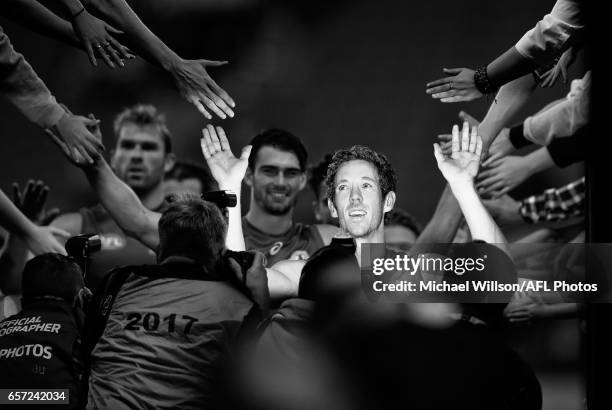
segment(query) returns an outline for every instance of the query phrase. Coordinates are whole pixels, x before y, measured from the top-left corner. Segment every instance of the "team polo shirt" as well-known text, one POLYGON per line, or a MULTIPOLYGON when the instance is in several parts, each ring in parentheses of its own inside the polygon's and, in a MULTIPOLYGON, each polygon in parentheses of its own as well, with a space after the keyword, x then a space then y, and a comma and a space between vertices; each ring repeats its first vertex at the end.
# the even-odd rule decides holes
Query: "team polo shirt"
POLYGON ((267 261, 267 266, 271 266, 279 261, 288 259, 297 251, 304 251, 310 256, 320 248, 324 246, 323 240, 316 226, 299 223, 294 223, 291 228, 284 233, 277 235, 269 234, 260 230, 254 226, 243 216, 242 221, 243 233, 246 249, 261 252, 265 254, 267 261))

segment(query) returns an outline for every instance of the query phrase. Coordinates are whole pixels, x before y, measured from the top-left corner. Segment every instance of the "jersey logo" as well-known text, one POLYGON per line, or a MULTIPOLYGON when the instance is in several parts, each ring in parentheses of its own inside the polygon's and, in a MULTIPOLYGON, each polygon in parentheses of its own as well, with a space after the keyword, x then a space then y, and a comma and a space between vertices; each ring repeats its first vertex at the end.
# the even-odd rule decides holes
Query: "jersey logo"
POLYGON ((126 246, 126 242, 125 238, 117 234, 111 233, 105 234, 100 234, 100 237, 102 250, 115 250, 123 248, 126 246))
POLYGON ((277 242, 270 248, 269 253, 271 256, 276 255, 282 248, 284 244, 282 243, 284 242, 277 242))

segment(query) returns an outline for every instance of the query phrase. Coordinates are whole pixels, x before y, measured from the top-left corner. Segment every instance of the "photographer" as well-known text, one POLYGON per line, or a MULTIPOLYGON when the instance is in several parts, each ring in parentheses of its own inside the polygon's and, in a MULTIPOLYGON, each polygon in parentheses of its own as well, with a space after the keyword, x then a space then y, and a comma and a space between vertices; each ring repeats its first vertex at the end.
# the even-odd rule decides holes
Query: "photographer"
MULTIPOLYGON (((91 348, 88 402, 88 408, 209 408, 215 406, 220 367, 231 354, 245 318, 251 311, 253 305, 244 286, 236 280, 235 270, 241 268, 226 258, 225 239, 228 229, 218 206, 189 193, 184 193, 173 198, 159 220, 158 228, 159 240, 158 265, 129 266, 112 271, 98 289, 89 318, 87 347, 91 348)), ((261 256, 255 259, 263 271, 261 256)))
POLYGON ((79 387, 83 368, 80 353, 83 317, 82 308, 89 293, 84 284, 81 270, 77 264, 67 257, 56 253, 46 253, 31 259, 25 266, 23 273, 23 285, 22 311, 0 323, 0 389, 69 389, 69 405, 61 405, 61 408, 77 408, 80 394, 79 387))

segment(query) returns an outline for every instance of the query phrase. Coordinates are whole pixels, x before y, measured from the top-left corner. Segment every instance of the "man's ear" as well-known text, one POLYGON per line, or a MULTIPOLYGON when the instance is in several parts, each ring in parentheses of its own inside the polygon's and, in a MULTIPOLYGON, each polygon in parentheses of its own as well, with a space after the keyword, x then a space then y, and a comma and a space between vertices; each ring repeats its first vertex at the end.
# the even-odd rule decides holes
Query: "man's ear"
POLYGON ((176 162, 176 157, 174 153, 169 153, 165 156, 164 163, 164 172, 166 173, 170 171, 174 166, 176 162))
POLYGON ((249 167, 247 167, 247 169, 245 173, 245 176, 243 180, 247 186, 252 187, 253 185, 253 172, 251 168, 249 167))
POLYGON ((299 191, 303 190, 305 187, 307 183, 308 177, 307 179, 307 174, 306 172, 302 172, 300 179, 299 191))
POLYGON ((330 197, 329 199, 328 197, 328 207, 330 211, 331 216, 335 218, 338 218, 338 213, 334 204, 330 197))
POLYGON ((395 192, 391 191, 390 190, 385 197, 384 202, 383 213, 386 213, 390 211, 394 208, 394 205, 396 200, 396 196, 395 192))

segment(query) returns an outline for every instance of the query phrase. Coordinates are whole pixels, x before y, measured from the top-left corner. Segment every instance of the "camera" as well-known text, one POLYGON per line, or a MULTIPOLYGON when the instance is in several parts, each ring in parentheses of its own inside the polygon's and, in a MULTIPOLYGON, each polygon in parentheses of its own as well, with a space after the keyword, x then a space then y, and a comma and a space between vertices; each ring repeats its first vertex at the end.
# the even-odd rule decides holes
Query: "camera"
POLYGON ((230 258, 234 259, 240 266, 243 274, 243 282, 246 282, 246 273, 248 269, 252 266, 254 259, 255 254, 251 252, 243 251, 236 251, 226 250, 225 257, 226 260, 230 258))
POLYGON ((237 196, 235 192, 228 190, 224 191, 223 190, 219 191, 211 191, 203 193, 200 197, 204 200, 214 203, 222 210, 229 207, 235 207, 237 203, 237 196))
POLYGON ((101 250, 101 239, 98 234, 92 233, 94 234, 85 234, 74 236, 68 239, 65 245, 66 251, 69 257, 73 258, 75 261, 81 268, 84 278, 86 274, 89 257, 90 255, 101 250))

